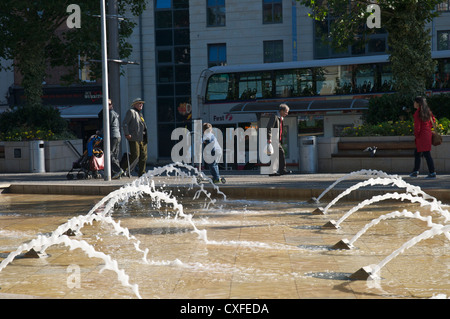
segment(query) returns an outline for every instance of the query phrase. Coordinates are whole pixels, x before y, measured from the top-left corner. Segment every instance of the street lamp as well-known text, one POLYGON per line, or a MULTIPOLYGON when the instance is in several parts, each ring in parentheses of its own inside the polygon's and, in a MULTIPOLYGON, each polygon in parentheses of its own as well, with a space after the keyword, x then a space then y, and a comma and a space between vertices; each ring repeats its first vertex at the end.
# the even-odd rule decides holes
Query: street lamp
POLYGON ((106 32, 106 19, 105 4, 105 0, 100 0, 101 14, 101 30, 102 52, 102 79, 103 101, 103 130, 104 134, 103 138, 104 162, 104 181, 111 181, 111 168, 110 145, 110 136, 109 113, 109 107, 108 103, 109 97, 108 90, 109 86, 108 81, 107 49, 106 32))

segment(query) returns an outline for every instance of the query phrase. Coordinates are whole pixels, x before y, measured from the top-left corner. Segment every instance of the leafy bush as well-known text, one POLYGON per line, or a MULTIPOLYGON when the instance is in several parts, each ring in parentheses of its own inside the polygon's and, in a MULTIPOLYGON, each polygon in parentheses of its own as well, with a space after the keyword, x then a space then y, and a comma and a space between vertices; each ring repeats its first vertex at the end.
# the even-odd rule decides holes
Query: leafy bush
POLYGON ((68 122, 62 118, 58 110, 51 106, 40 106, 32 107, 20 106, 11 111, 7 111, 0 114, 0 140, 7 140, 14 141, 38 139, 42 139, 46 140, 51 139, 57 139, 60 137, 66 137, 73 136, 68 130, 68 122))
MULTIPOLYGON (((344 137, 379 136, 410 136, 414 135, 414 124, 412 120, 407 121, 397 121, 395 122, 389 121, 377 124, 366 124, 355 127, 347 127, 343 129, 340 136, 344 137)), ((437 122, 437 129, 439 133, 444 135, 448 134, 449 130, 450 122, 446 117, 437 122)))
MULTIPOLYGON (((413 100, 397 93, 385 94, 380 97, 374 97, 369 100, 369 106, 367 112, 364 117, 366 123, 371 124, 376 124, 391 121, 412 120, 412 115, 414 114, 415 110, 413 106, 413 100)), ((438 118, 450 118, 450 94, 436 94, 427 98, 427 101, 434 115, 438 118)))

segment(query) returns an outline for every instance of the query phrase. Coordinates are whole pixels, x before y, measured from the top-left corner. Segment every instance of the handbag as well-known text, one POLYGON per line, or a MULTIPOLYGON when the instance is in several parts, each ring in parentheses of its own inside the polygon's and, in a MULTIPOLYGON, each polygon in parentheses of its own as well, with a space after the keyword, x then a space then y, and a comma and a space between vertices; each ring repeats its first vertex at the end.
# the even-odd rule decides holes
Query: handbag
POLYGON ((442 136, 438 133, 436 129, 435 123, 432 119, 432 123, 434 130, 433 132, 432 130, 432 139, 431 141, 433 146, 437 146, 442 144, 442 136))
POLYGON ((92 171, 96 171, 103 170, 104 168, 104 155, 103 153, 98 157, 94 155, 93 155, 90 160, 90 170, 92 171))

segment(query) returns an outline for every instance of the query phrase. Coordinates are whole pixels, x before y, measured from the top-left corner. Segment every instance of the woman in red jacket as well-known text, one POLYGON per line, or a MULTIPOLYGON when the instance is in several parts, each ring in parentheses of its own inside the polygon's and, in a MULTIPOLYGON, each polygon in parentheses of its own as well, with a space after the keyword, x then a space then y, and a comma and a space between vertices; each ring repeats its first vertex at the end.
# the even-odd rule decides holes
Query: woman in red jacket
POLYGON ((429 172, 427 178, 435 178, 436 174, 433 160, 430 153, 432 144, 431 143, 432 135, 431 130, 433 126, 431 121, 435 121, 434 117, 429 107, 425 98, 421 97, 416 97, 414 101, 414 107, 416 111, 414 115, 414 131, 416 148, 415 151, 415 156, 414 169, 410 176, 411 177, 418 177, 421 160, 422 155, 426 160, 429 172))

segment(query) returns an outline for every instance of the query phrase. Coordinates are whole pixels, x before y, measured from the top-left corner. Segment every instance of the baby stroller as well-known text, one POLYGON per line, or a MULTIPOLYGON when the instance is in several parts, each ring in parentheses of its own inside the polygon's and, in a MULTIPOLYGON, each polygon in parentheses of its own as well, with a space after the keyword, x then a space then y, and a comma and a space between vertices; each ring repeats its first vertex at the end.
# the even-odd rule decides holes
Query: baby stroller
POLYGON ((87 143, 87 148, 84 152, 77 161, 73 163, 72 168, 67 174, 67 179, 72 180, 76 178, 79 179, 102 178, 100 171, 104 169, 104 153, 102 149, 103 143, 103 138, 98 135, 92 135, 89 139, 87 143))

